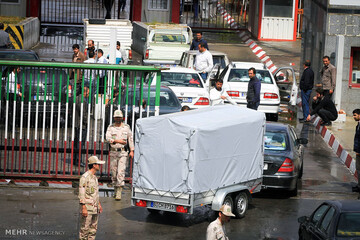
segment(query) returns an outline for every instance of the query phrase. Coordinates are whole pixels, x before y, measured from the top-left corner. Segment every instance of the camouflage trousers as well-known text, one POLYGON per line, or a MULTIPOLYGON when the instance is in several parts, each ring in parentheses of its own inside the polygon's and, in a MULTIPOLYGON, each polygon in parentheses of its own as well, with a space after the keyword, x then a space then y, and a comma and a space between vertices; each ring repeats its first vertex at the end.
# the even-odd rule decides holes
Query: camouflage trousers
POLYGON ((79 239, 82 240, 91 240, 95 239, 97 230, 98 218, 98 214, 88 214, 88 216, 86 217, 82 216, 80 212, 80 228, 79 239))
POLYGON ((127 163, 128 153, 124 151, 120 152, 110 151, 110 163, 111 177, 113 185, 113 186, 117 187, 124 186, 125 182, 124 181, 125 177, 126 163, 127 163))

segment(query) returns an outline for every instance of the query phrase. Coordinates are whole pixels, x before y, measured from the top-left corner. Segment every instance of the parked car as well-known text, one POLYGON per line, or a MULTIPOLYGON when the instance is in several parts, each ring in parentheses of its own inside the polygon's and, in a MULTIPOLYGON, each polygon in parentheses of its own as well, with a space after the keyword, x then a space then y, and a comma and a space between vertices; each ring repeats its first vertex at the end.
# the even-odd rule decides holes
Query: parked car
POLYGON ((304 216, 297 219, 300 224, 298 233, 300 240, 316 239, 319 240, 326 239, 339 240, 352 239, 350 240, 360 239, 360 206, 359 201, 353 200, 348 200, 344 201, 325 201, 312 213, 310 217, 304 216))
MULTIPOLYGON (((288 88, 280 90, 274 77, 279 72, 276 72, 273 76, 264 64, 259 63, 245 62, 234 62, 228 65, 222 72, 219 77, 224 83, 223 87, 227 90, 228 95, 238 104, 246 106, 247 102, 246 99, 248 83, 251 80, 248 76, 248 69, 252 67, 256 68, 256 74, 257 78, 261 81, 260 104, 258 110, 266 113, 268 120, 278 121, 278 113, 280 106, 280 91, 287 91, 283 95, 289 95, 288 88)), ((296 82, 291 85, 289 80, 285 85, 288 86, 292 86, 297 93, 297 89, 296 82)), ((289 101, 296 103, 296 96, 289 97, 289 101)), ((282 68, 278 71, 285 71, 291 68, 282 68)), ((284 77, 280 78, 278 78, 284 80, 284 77)), ((292 75, 295 76, 295 73, 292 75)))
POLYGON ((307 139, 302 138, 298 138, 293 126, 287 124, 273 123, 266 123, 266 130, 264 138, 265 153, 264 154, 263 184, 263 188, 282 189, 289 190, 291 195, 297 195, 298 185, 297 186, 298 179, 301 179, 303 172, 303 161, 304 149, 303 144, 308 143, 307 139))
MULTIPOLYGON (((181 57, 180 63, 180 67, 181 66, 188 68, 192 68, 193 69, 194 67, 196 55, 199 52, 196 50, 189 50, 184 52, 183 53, 181 57)), ((213 64, 219 64, 220 66, 220 70, 222 71, 230 62, 228 58, 226 53, 215 51, 210 51, 213 57, 213 64)))
POLYGON ((0 49, 0 60, 12 60, 31 61, 39 61, 40 59, 38 55, 35 51, 31 50, 13 49, 0 49))
MULTIPOLYGON (((181 108, 181 105, 174 92, 170 88, 165 86, 161 86, 160 91, 160 102, 159 115, 166 114, 177 112, 180 112, 181 108)), ((151 85, 150 90, 150 101, 148 101, 148 86, 144 84, 143 91, 143 99, 146 103, 146 109, 141 115, 145 117, 146 115, 153 116, 155 115, 155 107, 156 87, 151 85), (149 106, 149 114, 147 112, 149 106)), ((132 112, 133 104, 136 107, 135 112, 137 112, 135 115, 135 121, 139 116, 139 109, 138 111, 140 100, 140 86, 136 86, 136 97, 135 104, 133 102, 133 95, 134 91, 133 87, 129 87, 127 110, 128 122, 130 125, 132 122, 132 112)), ((126 94, 124 91, 121 95, 121 109, 125 116, 126 112, 126 94)), ((114 101, 117 102, 117 100, 114 101)))
MULTIPOLYGON (((176 95, 180 102, 182 106, 187 106, 192 109, 196 109, 210 106, 209 105, 209 94, 205 85, 205 84, 200 76, 195 70, 181 67, 172 67, 168 70, 161 70, 161 85, 169 87, 176 95)), ((152 86, 156 86, 156 78, 157 74, 155 73, 149 77, 148 81, 150 81, 152 86)))

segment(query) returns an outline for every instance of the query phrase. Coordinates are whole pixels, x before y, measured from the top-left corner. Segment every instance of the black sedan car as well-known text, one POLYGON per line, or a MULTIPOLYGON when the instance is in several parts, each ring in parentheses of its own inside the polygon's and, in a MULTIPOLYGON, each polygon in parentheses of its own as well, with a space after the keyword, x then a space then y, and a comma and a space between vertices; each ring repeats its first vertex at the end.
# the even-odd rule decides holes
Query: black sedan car
POLYGON ((265 151, 263 177, 263 188, 268 188, 289 190, 291 195, 293 196, 297 195, 297 191, 298 187, 297 182, 302 176, 303 170, 303 144, 307 144, 307 139, 298 138, 296 133, 293 127, 287 124, 273 123, 266 123, 266 130, 264 138, 265 151))
POLYGON ((347 201, 325 201, 312 213, 310 217, 304 216, 299 218, 298 221, 300 223, 299 230, 299 239, 302 240, 314 239, 319 240, 323 239, 340 240, 350 240, 360 239, 360 202, 355 200, 349 200, 347 201))

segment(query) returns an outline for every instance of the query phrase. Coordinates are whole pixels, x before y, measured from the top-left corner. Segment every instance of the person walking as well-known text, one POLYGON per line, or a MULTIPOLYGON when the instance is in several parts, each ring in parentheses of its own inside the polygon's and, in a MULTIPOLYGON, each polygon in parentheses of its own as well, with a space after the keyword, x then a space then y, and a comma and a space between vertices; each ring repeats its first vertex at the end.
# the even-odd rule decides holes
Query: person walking
POLYGON ((82 175, 80 179, 79 186, 79 192, 78 196, 80 204, 80 227, 79 238, 80 240, 95 239, 97 230, 98 220, 98 215, 102 213, 103 210, 99 198, 99 193, 98 180, 96 176, 96 172, 100 170, 100 166, 106 162, 104 161, 100 161, 97 156, 91 156, 88 160, 88 164, 89 170, 82 175))
POLYGON ((207 41, 202 38, 202 32, 197 32, 195 37, 192 42, 190 48, 190 50, 199 50, 199 45, 200 43, 204 43, 206 45, 204 45, 207 50, 209 50, 208 46, 207 41))
POLYGON ((226 234, 226 232, 225 223, 229 222, 231 217, 235 217, 231 210, 231 207, 227 205, 222 205, 218 214, 219 215, 217 219, 212 222, 211 222, 207 228, 206 240, 219 240, 219 239, 223 240, 227 240, 229 239, 226 234))
POLYGON ((305 120, 305 118, 309 115, 309 111, 310 97, 314 83, 314 73, 312 69, 310 68, 311 64, 310 60, 306 60, 304 64, 304 69, 303 73, 301 77, 300 83, 301 95, 302 103, 303 115, 303 119, 299 119, 301 120, 305 120))
POLYGON ((213 59, 211 53, 206 49, 205 44, 203 42, 198 45, 199 49, 198 53, 196 54, 195 63, 195 70, 198 71, 203 80, 206 81, 208 73, 210 72, 213 67, 213 59))
MULTIPOLYGON (((106 70, 99 70, 99 94, 103 94, 105 86, 104 87, 105 82, 106 70)), ((97 63, 102 64, 108 64, 108 60, 103 56, 103 51, 102 49, 98 49, 97 52, 97 56, 98 58, 97 63)))
POLYGON ((234 105, 237 105, 235 101, 232 100, 223 87, 223 82, 221 79, 217 79, 215 83, 215 87, 214 88, 210 90, 210 102, 211 106, 218 105, 224 105, 225 103, 225 101, 227 101, 234 105))
POLYGON ((114 2, 114 0, 104 0, 104 5, 106 10, 106 14, 105 19, 111 19, 111 10, 113 6, 114 2))
POLYGON ((250 80, 248 84, 248 88, 246 97, 247 101, 247 108, 254 109, 252 110, 257 110, 260 103, 260 98, 261 84, 260 80, 256 77, 256 72, 255 68, 250 68, 248 71, 248 73, 250 80))
MULTIPOLYGON (((72 62, 75 63, 83 63, 86 59, 84 54, 80 51, 80 47, 78 44, 74 44, 72 47, 73 51, 72 62)), ((76 82, 79 83, 81 82, 82 78, 82 71, 79 69, 71 69, 70 72, 70 78, 73 79, 75 78, 75 72, 76 74, 76 82)))
POLYGON ((355 192, 359 192, 358 200, 359 198, 360 200, 360 109, 356 109, 354 110, 353 111, 353 117, 356 122, 358 122, 355 130, 354 143, 354 149, 353 149, 356 155, 356 169, 358 178, 358 182, 356 186, 351 189, 355 192))
POLYGON ((308 115, 306 120, 309 121, 311 120, 311 116, 317 114, 322 120, 321 126, 330 126, 332 121, 336 120, 338 116, 338 113, 334 103, 333 102, 329 97, 324 96, 324 90, 320 88, 319 88, 317 89, 316 90, 316 95, 313 99, 312 106, 312 112, 308 115))
POLYGON ((0 23, 0 49, 4 49, 9 48, 11 44, 10 40, 9 35, 5 30, 4 32, 4 24, 2 23, 0 23))
POLYGON ((321 78, 321 86, 324 91, 324 96, 330 98, 332 95, 335 89, 336 83, 336 67, 331 64, 329 56, 324 56, 323 59, 323 65, 324 65, 320 72, 321 78))
POLYGON ((121 110, 116 110, 114 113, 114 123, 107 128, 106 135, 106 141, 110 143, 110 168, 112 177, 112 183, 114 187, 115 197, 117 201, 121 200, 121 195, 123 187, 125 184, 124 180, 125 178, 125 172, 128 155, 132 158, 134 157, 134 146, 132 132, 129 125, 123 122, 123 114, 121 110), (124 150, 127 143, 130 149, 130 153, 124 150))

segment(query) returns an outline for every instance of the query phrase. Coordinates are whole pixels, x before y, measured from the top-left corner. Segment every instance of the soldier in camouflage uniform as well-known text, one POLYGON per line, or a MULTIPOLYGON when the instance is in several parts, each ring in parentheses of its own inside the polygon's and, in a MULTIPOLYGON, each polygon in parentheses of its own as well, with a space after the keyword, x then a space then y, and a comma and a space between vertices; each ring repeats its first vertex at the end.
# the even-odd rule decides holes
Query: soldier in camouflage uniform
POLYGON ((80 179, 79 188, 79 195, 78 195, 80 202, 80 229, 79 238, 80 240, 87 239, 95 239, 97 230, 98 216, 102 211, 102 207, 99 200, 98 186, 98 182, 97 178, 95 174, 100 168, 100 164, 104 164, 106 161, 101 161, 95 156, 91 156, 88 160, 89 171, 85 172, 80 179))
POLYGON ((124 184, 126 164, 128 156, 128 152, 124 148, 128 143, 130 150, 129 156, 133 159, 134 153, 134 146, 132 132, 129 125, 123 123, 123 115, 120 109, 114 112, 114 123, 108 127, 106 134, 106 139, 110 144, 110 165, 112 177, 112 183, 114 187, 115 196, 115 200, 121 200, 121 195, 124 184))

